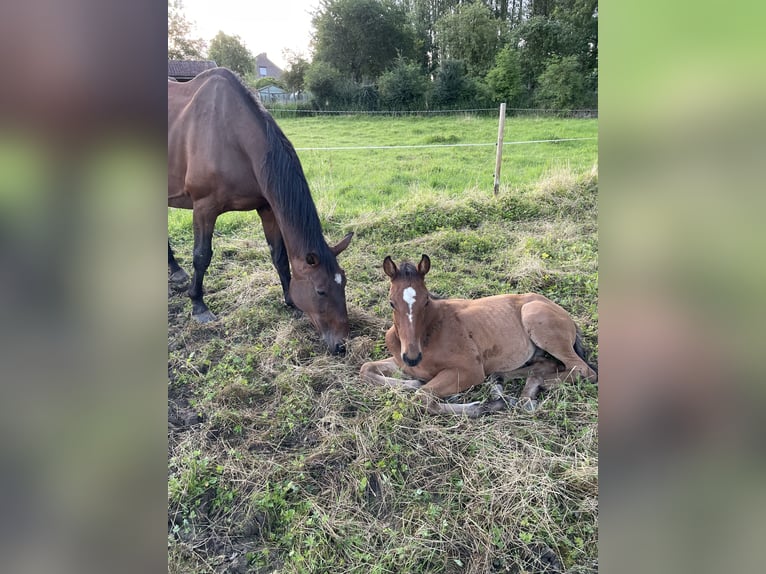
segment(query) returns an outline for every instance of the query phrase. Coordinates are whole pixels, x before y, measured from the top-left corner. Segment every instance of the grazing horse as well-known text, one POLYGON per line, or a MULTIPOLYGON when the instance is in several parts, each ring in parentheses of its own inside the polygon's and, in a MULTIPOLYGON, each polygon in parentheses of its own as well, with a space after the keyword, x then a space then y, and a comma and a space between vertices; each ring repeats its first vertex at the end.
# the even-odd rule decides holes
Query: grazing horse
MULTIPOLYGON (((332 352, 340 352, 349 333, 345 294, 346 276, 335 259, 349 244, 353 234, 349 233, 335 246, 328 246, 323 236, 320 221, 299 159, 292 145, 272 117, 235 75, 224 67, 204 71, 187 83, 168 82, 168 206, 193 210, 194 249, 193 256, 194 271, 188 291, 192 304, 192 317, 203 323, 216 318, 203 301, 203 278, 212 258, 212 237, 217 216, 228 211, 258 210, 273 263, 278 273, 286 304, 296 307, 306 313, 332 352)), ((188 282, 188 274, 178 265, 168 242, 168 263, 171 282, 188 282)))
POLYGON ((465 391, 481 383, 490 375, 503 379, 526 377, 521 404, 530 411, 536 407, 535 398, 540 388, 548 390, 566 379, 579 376, 592 381, 597 381, 597 370, 587 363, 575 324, 565 310, 542 295, 532 293, 499 295, 474 300, 434 298, 427 290, 424 279, 430 268, 430 258, 424 254, 417 267, 406 261, 398 268, 390 257, 385 258, 382 267, 391 280, 389 296, 393 312, 393 325, 386 333, 386 345, 392 356, 385 360, 365 363, 361 369, 361 377, 374 383, 415 389, 430 413, 461 414, 474 417, 515 405, 517 401, 504 396, 499 383, 492 386, 493 400, 487 403, 448 404, 439 400, 465 391), (397 371, 403 372, 409 379, 393 378, 397 371))

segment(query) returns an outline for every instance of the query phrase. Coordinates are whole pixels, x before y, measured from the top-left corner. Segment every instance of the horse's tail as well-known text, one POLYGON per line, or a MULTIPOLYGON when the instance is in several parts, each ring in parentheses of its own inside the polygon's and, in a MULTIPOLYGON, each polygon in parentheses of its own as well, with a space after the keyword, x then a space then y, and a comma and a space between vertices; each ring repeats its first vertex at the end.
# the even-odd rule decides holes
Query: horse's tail
POLYGON ((582 342, 581 335, 578 329, 576 334, 576 338, 573 347, 575 352, 594 372, 598 373, 598 369, 596 365, 592 364, 582 342))

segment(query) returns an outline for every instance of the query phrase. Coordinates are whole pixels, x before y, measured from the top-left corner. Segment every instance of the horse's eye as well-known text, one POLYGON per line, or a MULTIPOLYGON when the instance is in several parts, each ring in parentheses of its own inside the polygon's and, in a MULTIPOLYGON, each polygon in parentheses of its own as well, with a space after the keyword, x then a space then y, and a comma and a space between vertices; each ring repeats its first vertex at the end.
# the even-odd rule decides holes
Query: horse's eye
POLYGON ((389 301, 391 307, 394 308, 395 308, 395 306, 393 301, 389 301))
POLYGON ((326 294, 327 293, 323 290, 316 290, 316 294, 319 296, 325 296, 326 294))

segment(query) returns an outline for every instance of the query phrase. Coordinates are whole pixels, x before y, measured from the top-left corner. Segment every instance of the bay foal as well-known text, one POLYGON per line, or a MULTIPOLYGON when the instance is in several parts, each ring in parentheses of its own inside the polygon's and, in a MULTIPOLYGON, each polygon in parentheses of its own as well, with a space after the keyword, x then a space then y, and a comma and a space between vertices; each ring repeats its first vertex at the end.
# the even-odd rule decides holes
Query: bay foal
POLYGON ((490 375, 504 379, 527 377, 520 403, 529 410, 535 410, 538 390, 551 388, 565 380, 581 377, 591 381, 597 381, 597 371, 587 363, 575 323, 565 310, 542 295, 532 293, 499 295, 474 300, 433 298, 425 286, 425 276, 430 268, 430 258, 424 254, 417 267, 406 261, 398 268, 389 255, 383 262, 383 269, 391 280, 389 296, 393 312, 393 325, 386 333, 386 344, 392 358, 366 363, 361 367, 361 377, 374 383, 415 389, 430 413, 460 414, 473 417, 514 405, 518 402, 504 396, 500 384, 492 385, 493 400, 487 403, 450 404, 440 401, 480 384, 490 375), (392 376, 400 371, 410 378, 402 379, 392 376))

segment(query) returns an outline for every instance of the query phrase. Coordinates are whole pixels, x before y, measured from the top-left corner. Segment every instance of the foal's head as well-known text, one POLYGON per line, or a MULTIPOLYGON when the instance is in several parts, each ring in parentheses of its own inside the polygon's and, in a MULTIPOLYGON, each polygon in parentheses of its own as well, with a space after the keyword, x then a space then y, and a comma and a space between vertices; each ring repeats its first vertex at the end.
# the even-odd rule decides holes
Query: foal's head
POLYGON ((422 358, 422 347, 421 342, 425 325, 424 315, 429 303, 429 295, 424 279, 430 268, 430 258, 424 254, 416 267, 408 262, 403 262, 399 268, 388 255, 383 262, 384 271, 391 279, 390 296, 390 303, 393 309, 393 319, 401 344, 401 359, 406 364, 413 367, 419 364, 422 358))

